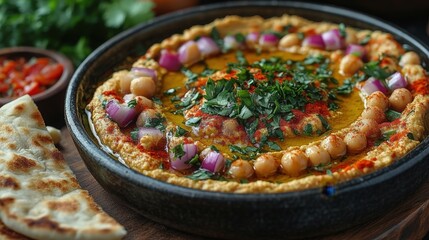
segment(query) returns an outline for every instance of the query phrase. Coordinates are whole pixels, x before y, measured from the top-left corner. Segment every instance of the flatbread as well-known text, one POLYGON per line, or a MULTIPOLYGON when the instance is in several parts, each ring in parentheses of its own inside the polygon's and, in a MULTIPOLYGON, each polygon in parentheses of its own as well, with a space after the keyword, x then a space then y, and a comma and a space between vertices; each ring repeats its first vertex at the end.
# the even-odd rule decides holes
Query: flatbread
POLYGON ((55 146, 46 128, 42 117, 35 104, 29 96, 24 96, 7 104, 0 108, 0 219, 8 228, 34 239, 121 239, 126 233, 125 229, 118 223, 104 212, 94 201, 86 190, 81 189, 73 173, 66 163, 61 153, 55 146))

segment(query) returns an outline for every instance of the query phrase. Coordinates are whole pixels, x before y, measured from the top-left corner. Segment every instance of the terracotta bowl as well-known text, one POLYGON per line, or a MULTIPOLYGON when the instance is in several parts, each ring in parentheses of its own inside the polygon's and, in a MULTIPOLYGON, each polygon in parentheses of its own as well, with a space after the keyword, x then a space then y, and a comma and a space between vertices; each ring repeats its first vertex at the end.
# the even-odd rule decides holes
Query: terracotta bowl
POLYGON ((86 105, 91 98, 97 85, 108 78, 111 73, 127 64, 127 59, 133 60, 150 46, 175 33, 179 33, 196 24, 206 24, 218 18, 234 14, 244 16, 260 15, 264 17, 278 16, 286 13, 293 14, 317 21, 343 22, 348 26, 366 29, 379 29, 393 34, 397 40, 417 52, 426 66, 429 62, 429 49, 415 38, 397 27, 368 15, 336 7, 298 2, 278 2, 274 1, 258 2, 251 1, 223 3, 207 6, 202 6, 160 17, 146 24, 138 26, 116 36, 95 50, 79 67, 73 76, 67 92, 65 109, 66 121, 72 137, 86 165, 97 181, 108 191, 136 211, 150 219, 170 227, 191 233, 210 237, 232 239, 268 239, 316 237, 337 232, 368 221, 387 212, 413 192, 429 176, 429 162, 426 158, 429 154, 429 139, 425 139, 418 147, 401 159, 389 166, 372 173, 334 186, 334 194, 328 194, 321 188, 275 194, 239 194, 203 191, 172 185, 143 175, 123 165, 103 148, 91 130, 85 110, 86 105))
MULTIPOLYGON (((9 48, 0 49, 0 57, 6 57, 10 59, 14 59, 19 57, 23 57, 28 60, 32 57, 47 57, 58 63, 62 64, 64 68, 63 73, 56 83, 41 93, 31 96, 41 112, 46 124, 51 126, 60 127, 64 126, 64 102, 66 89, 74 71, 73 65, 69 59, 60 53, 49 50, 31 47, 13 47, 9 48)), ((0 106, 1 106, 13 100, 13 98, 6 97, 8 98, 0 98, 0 106)))

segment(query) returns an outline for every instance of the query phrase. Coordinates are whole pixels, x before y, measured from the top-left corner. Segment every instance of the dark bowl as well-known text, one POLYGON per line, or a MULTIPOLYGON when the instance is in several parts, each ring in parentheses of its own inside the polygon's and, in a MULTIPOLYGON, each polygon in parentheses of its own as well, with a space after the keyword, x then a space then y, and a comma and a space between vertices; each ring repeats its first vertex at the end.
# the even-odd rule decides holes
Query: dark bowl
MULTIPOLYGON (((12 47, 8 48, 0 49, 0 57, 6 57, 9 59, 14 59, 22 57, 27 60, 33 57, 46 57, 51 59, 55 62, 59 63, 63 65, 63 72, 60 78, 54 84, 44 91, 40 93, 31 96, 41 112, 46 124, 51 126, 60 127, 64 126, 64 102, 66 90, 72 75, 74 71, 74 67, 69 59, 60 53, 53 51, 39 48, 29 47, 12 47)), ((1 106, 13 100, 15 98, 5 97, 0 99, 0 106, 1 106)))
POLYGON ((92 95, 97 84, 104 80, 116 69, 122 66, 128 57, 141 55, 150 45, 196 24, 206 24, 217 18, 232 14, 244 16, 259 15, 266 17, 278 16, 285 13, 299 15, 306 18, 318 21, 322 20, 336 22, 360 28, 377 29, 392 33, 399 41, 418 52, 426 67, 429 60, 429 51, 427 47, 404 31, 390 24, 370 16, 341 8, 314 4, 291 2, 271 2, 237 2, 198 7, 158 18, 146 24, 138 26, 118 35, 101 46, 86 59, 73 76, 66 95, 66 122, 77 147, 89 170, 97 180, 107 191, 121 199, 129 206, 148 218, 170 227, 191 233, 211 237, 233 239, 261 239, 300 238, 324 235, 346 229, 374 218, 385 213, 411 193, 428 177, 429 161, 424 161, 429 153, 429 139, 425 139, 417 148, 398 161, 387 167, 373 173, 334 186, 334 195, 326 194, 323 188, 276 194, 238 194, 202 191, 173 185, 147 177, 123 165, 102 148, 89 127, 85 107, 92 95))

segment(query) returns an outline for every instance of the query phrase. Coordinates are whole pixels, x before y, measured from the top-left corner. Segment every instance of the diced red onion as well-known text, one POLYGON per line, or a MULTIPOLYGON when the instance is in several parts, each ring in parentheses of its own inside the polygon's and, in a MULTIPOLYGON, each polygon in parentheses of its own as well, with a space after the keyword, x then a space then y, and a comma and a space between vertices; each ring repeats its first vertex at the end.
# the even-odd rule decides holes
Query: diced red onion
POLYGON ((224 48, 228 50, 232 49, 236 49, 240 47, 240 43, 236 40, 235 36, 230 35, 226 35, 228 36, 225 36, 223 40, 224 42, 224 48))
POLYGON ((255 32, 252 32, 246 35, 246 42, 252 44, 256 43, 257 41, 258 43, 259 37, 259 33, 255 32))
POLYGON ((132 67, 131 70, 136 76, 145 76, 150 77, 155 81, 157 81, 157 74, 155 70, 149 68, 141 67, 132 67))
POLYGON ((344 45, 344 41, 340 34, 339 30, 338 29, 335 29, 322 33, 322 35, 321 35, 325 45, 325 49, 328 50, 334 50, 341 49, 344 45))
POLYGON ((197 44, 202 57, 211 56, 216 54, 220 52, 220 49, 213 39, 205 36, 202 36, 201 38, 197 40, 197 44))
POLYGON ((262 34, 259 39, 259 45, 266 47, 272 47, 276 46, 279 40, 279 39, 276 35, 271 33, 266 33, 268 34, 262 34))
POLYGON ((388 87, 393 91, 394 90, 400 88, 404 88, 407 86, 407 82, 405 78, 404 78, 400 72, 396 72, 390 76, 386 79, 388 87))
POLYGON ((120 104, 115 100, 111 100, 107 103, 106 107, 106 111, 109 117, 119 125, 119 127, 125 127, 129 125, 136 118, 138 114, 138 112, 135 108, 131 108, 125 105, 120 104))
POLYGON ((389 93, 388 92, 388 90, 382 82, 382 81, 373 77, 371 77, 367 80, 366 81, 361 90, 362 91, 368 95, 369 95, 374 92, 379 91, 380 91, 385 94, 389 93))
POLYGON ((363 46, 356 44, 349 44, 346 49, 345 53, 348 54, 352 54, 359 57, 360 58, 364 58, 366 53, 365 48, 363 46))
POLYGON ((181 67, 182 65, 180 61, 179 62, 179 58, 178 54, 171 52, 169 52, 169 51, 165 49, 161 51, 161 53, 159 61, 160 66, 161 66, 165 68, 170 71, 178 71, 181 67))
POLYGON ((192 64, 201 60, 201 54, 198 46, 196 42, 191 40, 186 42, 180 46, 178 51, 179 57, 179 61, 183 64, 192 64))
POLYGON ((176 158, 170 154, 171 158, 171 167, 177 170, 181 170, 188 169, 192 167, 192 165, 188 163, 197 153, 197 146, 194 144, 184 144, 183 146, 185 154, 180 158, 176 158))
POLYGON ((138 133, 138 139, 140 139, 145 136, 154 136, 158 138, 162 138, 163 136, 162 132, 158 129, 154 128, 150 128, 140 127, 138 133))
POLYGON ((324 49, 325 47, 324 41, 323 40, 321 36, 316 34, 317 35, 312 35, 308 36, 303 40, 302 45, 305 47, 309 47, 313 48, 324 49))
POLYGON ((213 151, 211 151, 211 152, 207 154, 207 156, 203 159, 201 167, 211 172, 215 173, 221 171, 223 168, 225 163, 223 155, 221 153, 213 151))

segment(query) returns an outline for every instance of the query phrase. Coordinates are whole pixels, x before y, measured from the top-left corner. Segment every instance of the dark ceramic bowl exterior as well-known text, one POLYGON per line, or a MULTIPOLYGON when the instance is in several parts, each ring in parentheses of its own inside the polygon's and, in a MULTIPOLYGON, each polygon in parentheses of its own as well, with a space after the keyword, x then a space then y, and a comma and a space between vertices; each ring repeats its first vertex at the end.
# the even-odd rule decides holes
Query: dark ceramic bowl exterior
MULTIPOLYGON (((74 71, 74 67, 69 59, 60 53, 49 50, 31 47, 12 47, 8 48, 0 49, 0 56, 11 58, 23 57, 27 59, 34 57, 47 57, 58 63, 62 64, 64 68, 62 75, 55 84, 51 86, 46 90, 38 94, 31 96, 41 112, 46 124, 51 126, 60 127, 64 126, 64 102, 66 90, 72 75, 74 71)), ((0 98, 0 106, 1 106, 13 100, 13 98, 0 98)))
POLYGON ((334 186, 334 195, 327 195, 322 188, 311 189, 302 191, 276 194, 237 194, 201 191, 168 184, 145 176, 124 166, 102 150, 89 128, 84 110, 94 91, 95 85, 105 78, 129 56, 137 56, 152 44, 158 42, 174 33, 179 33, 195 24, 206 24, 217 18, 232 14, 244 16, 259 15, 266 17, 278 16, 285 13, 294 14, 317 21, 322 20, 336 22, 360 28, 377 29, 392 33, 397 39, 419 53, 422 60, 427 66, 429 55, 428 48, 408 34, 394 26, 369 16, 340 8, 313 4, 292 2, 238 2, 199 7, 189 10, 166 15, 146 24, 138 26, 119 35, 102 45, 86 59, 73 76, 67 92, 66 101, 66 122, 77 147, 89 170, 103 187, 112 194, 125 201, 129 206, 152 220, 183 231, 211 237, 233 239, 263 239, 300 238, 324 235, 339 231, 364 222, 385 213, 411 193, 428 177, 429 161, 425 160, 429 153, 429 139, 424 140, 418 147, 406 156, 388 167, 362 177, 334 186))

